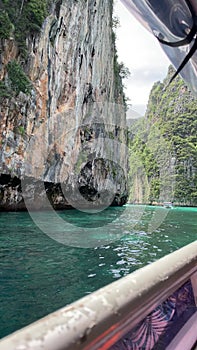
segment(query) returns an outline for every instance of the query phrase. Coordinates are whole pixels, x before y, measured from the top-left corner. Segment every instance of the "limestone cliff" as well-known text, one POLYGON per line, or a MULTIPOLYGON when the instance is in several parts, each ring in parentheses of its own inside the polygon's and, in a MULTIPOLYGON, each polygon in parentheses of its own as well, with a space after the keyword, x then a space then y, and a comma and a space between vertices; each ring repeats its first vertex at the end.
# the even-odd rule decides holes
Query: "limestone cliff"
POLYGON ((197 206, 197 122, 196 118, 197 108, 197 100, 181 78, 177 77, 167 89, 163 89, 169 81, 175 70, 170 66, 167 76, 164 81, 155 83, 151 91, 145 118, 135 124, 130 131, 131 154, 130 155, 130 179, 131 191, 130 200, 139 203, 161 203, 170 201, 177 205, 192 206, 197 206))
MULTIPOLYGON (((83 206, 94 206, 102 205, 108 195, 114 205, 123 205, 127 197, 127 173, 126 138, 124 93, 119 73, 112 24, 113 2, 101 0, 89 1, 80 0, 76 1, 66 0, 48 2, 48 12, 38 31, 38 18, 46 1, 39 2, 34 13, 33 8, 35 0, 31 0, 29 3, 14 1, 16 7, 18 22, 13 20, 14 16, 7 8, 3 8, 4 20, 0 17, 0 142, 1 146, 0 161, 0 209, 5 210, 24 209, 23 191, 30 197, 32 207, 38 209, 46 206, 42 200, 44 182, 48 197, 56 209, 74 205, 73 198, 83 206), (25 23, 24 16, 29 20, 35 18, 32 28, 27 34, 17 32, 17 22, 25 23), (1 29, 5 20, 9 20, 8 33, 1 29), (21 179, 25 187, 21 191, 21 179), (24 7, 32 4, 31 8, 24 7)), ((0 5, 5 6, 3 1, 0 5)))

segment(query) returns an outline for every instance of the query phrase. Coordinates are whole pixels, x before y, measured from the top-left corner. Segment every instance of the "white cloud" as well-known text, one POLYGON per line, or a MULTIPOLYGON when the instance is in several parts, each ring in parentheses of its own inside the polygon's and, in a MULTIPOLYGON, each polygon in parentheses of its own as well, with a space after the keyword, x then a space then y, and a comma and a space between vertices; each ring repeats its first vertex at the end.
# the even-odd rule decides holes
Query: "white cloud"
POLYGON ((162 80, 166 75, 168 67, 170 63, 169 59, 165 55, 159 44, 152 34, 147 31, 129 12, 119 0, 115 5, 115 13, 119 18, 121 24, 120 28, 116 29, 117 39, 116 43, 118 51, 119 61, 123 61, 129 69, 131 73, 131 77, 124 81, 127 88, 126 93, 130 99, 134 110, 135 109, 140 113, 145 107, 148 101, 148 97, 153 84, 155 81, 162 80), (140 109, 139 111, 138 105, 140 105, 140 109))

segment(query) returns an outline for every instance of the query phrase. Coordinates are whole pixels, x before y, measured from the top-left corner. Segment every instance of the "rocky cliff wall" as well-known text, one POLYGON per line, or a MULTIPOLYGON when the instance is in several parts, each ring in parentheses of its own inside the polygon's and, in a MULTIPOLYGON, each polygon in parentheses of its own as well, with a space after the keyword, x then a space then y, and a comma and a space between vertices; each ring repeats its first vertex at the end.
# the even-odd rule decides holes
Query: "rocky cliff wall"
MULTIPOLYGON (((127 182, 126 178, 127 168, 126 142, 125 111, 124 94, 119 71, 112 27, 112 1, 97 0, 93 1, 77 1, 64 0, 53 3, 43 24, 40 32, 29 32, 26 38, 26 53, 25 57, 16 38, 16 34, 12 28, 9 36, 0 40, 0 142, 1 146, 0 161, 1 182, 0 189, 0 206, 2 210, 25 209, 24 190, 30 198, 31 205, 36 209, 43 208, 45 204, 39 184, 44 183, 51 203, 57 208, 62 208, 81 203, 81 207, 102 205, 106 202, 111 202, 115 205, 121 205, 125 203, 127 196, 127 182)), ((24 8, 20 8, 19 16, 23 17, 24 8)))
POLYGON ((137 121, 130 131, 130 141, 131 145, 130 160, 130 179, 129 184, 131 188, 130 201, 138 203, 161 203, 171 201, 176 205, 193 206, 197 206, 197 122, 196 118, 197 112, 197 100, 181 78, 177 77, 168 88, 164 89, 174 72, 174 68, 170 66, 167 76, 164 81, 155 83, 150 94, 146 116, 141 121, 137 121))

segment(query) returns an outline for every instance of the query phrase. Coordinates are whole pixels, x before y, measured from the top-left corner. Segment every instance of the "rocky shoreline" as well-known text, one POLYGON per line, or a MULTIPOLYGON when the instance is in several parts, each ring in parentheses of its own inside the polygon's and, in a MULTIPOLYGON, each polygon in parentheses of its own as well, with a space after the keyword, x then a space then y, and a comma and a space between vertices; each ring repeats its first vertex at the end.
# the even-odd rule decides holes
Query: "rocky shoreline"
MULTIPOLYGON (((25 211, 29 210, 36 211, 48 210, 53 208, 55 210, 62 210, 75 208, 80 209, 88 208, 93 209, 101 207, 106 203, 98 202, 98 196, 88 200, 87 197, 85 198, 84 194, 81 190, 78 200, 76 196, 76 192, 64 184, 58 183, 45 182, 31 178, 25 178, 21 181, 19 178, 4 174, 0 174, 0 212, 25 211), (73 205, 72 206, 66 198, 75 198, 75 202, 71 201, 73 205), (85 206, 82 200, 80 204, 81 197, 85 199, 85 206)), ((126 192, 124 197, 118 194, 114 194, 111 206, 121 206, 126 204, 127 198, 126 192)))

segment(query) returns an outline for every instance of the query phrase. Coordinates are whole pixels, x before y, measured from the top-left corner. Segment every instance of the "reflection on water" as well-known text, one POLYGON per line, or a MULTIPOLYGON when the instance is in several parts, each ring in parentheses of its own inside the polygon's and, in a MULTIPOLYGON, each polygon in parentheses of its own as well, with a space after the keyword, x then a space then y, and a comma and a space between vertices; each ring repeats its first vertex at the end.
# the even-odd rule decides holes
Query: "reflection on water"
MULTIPOLYGON (((197 209, 177 208, 168 211, 162 208, 139 206, 127 206, 123 208, 112 208, 102 213, 88 215, 74 210, 64 211, 57 214, 69 227, 70 231, 62 232, 64 239, 69 238, 69 243, 76 243, 70 246, 61 244, 40 231, 31 219, 28 213, 0 213, 0 291, 1 299, 0 310, 1 314, 0 335, 2 337, 75 300, 165 255, 197 239, 197 226, 196 219, 197 209), (87 249, 83 247, 88 241, 92 242, 87 249), (162 216, 162 225, 159 224, 162 216)), ((36 213, 40 220, 45 221, 46 227, 49 220, 48 213, 36 213)), ((60 226, 57 231, 61 232, 60 226)))

